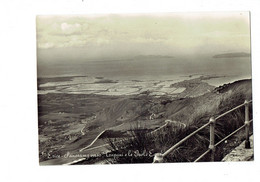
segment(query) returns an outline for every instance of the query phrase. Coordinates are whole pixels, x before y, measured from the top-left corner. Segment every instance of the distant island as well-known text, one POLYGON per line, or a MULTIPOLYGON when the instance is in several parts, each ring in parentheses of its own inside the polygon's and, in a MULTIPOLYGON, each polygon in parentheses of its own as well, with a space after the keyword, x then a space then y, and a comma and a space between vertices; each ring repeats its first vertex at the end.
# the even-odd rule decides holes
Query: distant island
POLYGON ((227 58, 242 57, 250 57, 251 54, 242 52, 235 52, 237 53, 232 53, 218 54, 213 56, 213 58, 227 58))

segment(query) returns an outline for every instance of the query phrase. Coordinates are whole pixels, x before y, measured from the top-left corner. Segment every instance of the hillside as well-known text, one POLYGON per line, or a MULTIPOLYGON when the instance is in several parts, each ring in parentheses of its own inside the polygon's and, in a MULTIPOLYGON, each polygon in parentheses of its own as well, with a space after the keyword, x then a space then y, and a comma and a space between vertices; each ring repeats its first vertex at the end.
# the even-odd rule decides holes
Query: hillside
MULTIPOLYGON (((241 80, 233 83, 224 85, 216 88, 211 92, 195 98, 189 98, 176 100, 170 103, 166 108, 167 111, 165 115, 174 120, 176 124, 179 122, 186 124, 186 127, 175 127, 175 124, 168 126, 163 130, 154 134, 148 134, 145 130, 140 133, 140 128, 133 133, 133 139, 123 142, 123 144, 118 144, 116 141, 110 140, 113 144, 110 145, 113 155, 124 153, 128 151, 138 151, 137 156, 117 157, 115 159, 111 159, 112 163, 151 163, 153 159, 153 154, 159 152, 165 151, 189 134, 201 126, 208 122, 209 118, 212 116, 216 116, 244 102, 245 99, 251 100, 252 93, 251 80, 241 80)), ((168 156, 165 158, 166 162, 189 162, 193 161, 205 151, 207 150, 209 143, 209 128, 207 127, 197 134, 182 145, 168 156)), ((244 124, 244 108, 242 108, 237 111, 221 118, 216 124, 215 133, 215 142, 217 142, 239 127, 244 124)), ((228 143, 217 148, 215 160, 220 161, 224 156, 241 142, 244 137, 244 133, 239 134, 236 135, 237 138, 231 138, 228 143)), ((210 159, 207 155, 202 161, 209 161, 210 159)), ((250 110, 250 118, 252 118, 252 107, 250 110)))
MULTIPOLYGON (((127 137, 131 136, 131 129, 142 126, 145 131, 151 131, 165 124, 165 120, 169 119, 189 125, 196 125, 197 118, 203 118, 207 120, 211 116, 215 115, 227 109, 242 103, 246 99, 250 99, 252 94, 251 80, 243 80, 228 84, 215 88, 204 82, 205 77, 195 78, 196 79, 187 80, 171 85, 175 88, 184 87, 186 90, 173 97, 166 96, 156 97, 149 95, 149 92, 137 95, 120 97, 87 95, 71 95, 51 94, 43 95, 40 101, 40 108, 44 107, 43 111, 53 112, 52 106, 56 111, 51 115, 47 113, 41 113, 39 120, 39 134, 42 136, 52 136, 51 140, 47 138, 43 140, 46 137, 41 137, 40 154, 41 161, 52 160, 58 159, 60 164, 76 159, 61 159, 68 151, 72 154, 82 154, 87 155, 99 153, 106 149, 104 147, 91 151, 88 150, 79 152, 79 150, 89 145, 94 139, 98 135, 103 131, 106 130, 95 143, 93 147, 104 145, 108 139, 127 137), (57 107, 57 102, 65 102, 57 107), (43 105, 46 99, 48 107, 43 105), (66 113, 58 113, 63 110, 66 113), (54 117, 50 122, 50 116, 54 117), (81 131, 87 135, 81 135, 81 131), (68 106, 75 109, 70 110, 68 106), (59 121, 63 117, 63 122, 59 121), (65 120, 67 124, 63 124, 65 120)), ((166 146, 161 148, 168 148, 166 146)))

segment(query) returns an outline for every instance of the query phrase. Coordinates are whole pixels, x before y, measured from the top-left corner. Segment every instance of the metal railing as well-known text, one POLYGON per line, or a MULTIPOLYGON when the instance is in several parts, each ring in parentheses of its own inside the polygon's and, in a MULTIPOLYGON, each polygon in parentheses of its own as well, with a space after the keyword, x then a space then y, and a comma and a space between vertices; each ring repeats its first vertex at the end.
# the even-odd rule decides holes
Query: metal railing
POLYGON ((167 155, 172 152, 183 143, 196 134, 200 131, 208 126, 209 126, 210 139, 208 140, 210 141, 209 146, 207 151, 205 152, 194 161, 195 162, 199 161, 201 159, 206 155, 211 152, 211 161, 214 161, 215 152, 215 148, 221 143, 242 129, 245 128, 245 148, 250 148, 249 133, 249 127, 250 123, 254 120, 249 120, 249 104, 252 103, 252 100, 249 101, 245 100, 244 104, 239 105, 232 109, 216 117, 212 117, 210 118, 208 123, 205 124, 184 138, 163 153, 155 153, 153 163, 162 163, 167 155), (245 106, 245 120, 244 125, 239 128, 221 140, 215 144, 215 124, 217 120, 226 115, 244 106, 245 106))

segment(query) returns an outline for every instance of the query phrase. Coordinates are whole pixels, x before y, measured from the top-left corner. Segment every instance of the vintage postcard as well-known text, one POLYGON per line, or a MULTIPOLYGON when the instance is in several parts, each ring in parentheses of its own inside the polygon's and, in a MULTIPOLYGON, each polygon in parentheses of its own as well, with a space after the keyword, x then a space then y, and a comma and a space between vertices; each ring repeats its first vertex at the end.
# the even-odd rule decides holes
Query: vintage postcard
POLYGON ((252 93, 250 25, 250 12, 203 12, 187 13, 117 14, 67 15, 52 15, 36 16, 37 46, 38 118, 39 161, 40 165, 105 164, 197 162, 214 161, 253 161, 252 93))

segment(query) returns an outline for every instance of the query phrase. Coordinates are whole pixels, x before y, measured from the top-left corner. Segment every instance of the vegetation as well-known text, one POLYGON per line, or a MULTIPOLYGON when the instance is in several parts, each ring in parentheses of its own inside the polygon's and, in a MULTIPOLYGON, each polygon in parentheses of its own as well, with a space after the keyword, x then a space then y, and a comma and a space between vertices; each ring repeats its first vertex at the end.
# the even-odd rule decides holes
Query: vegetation
MULTIPOLYGON (((244 102, 245 99, 251 99, 251 80, 246 80, 224 85, 215 89, 208 90, 202 94, 198 88, 197 81, 191 80, 190 94, 184 96, 180 95, 173 96, 168 94, 158 97, 148 94, 144 94, 125 96, 110 96, 90 94, 77 94, 51 93, 40 95, 38 99, 39 107, 39 151, 40 161, 56 159, 56 156, 61 156, 69 151, 74 155, 83 153, 87 155, 93 153, 97 154, 105 152, 104 148, 98 148, 93 151, 87 151, 79 152, 79 150, 90 144, 103 130, 108 129, 97 141, 97 145, 102 145, 105 137, 110 144, 109 149, 112 151, 107 155, 99 155, 86 160, 81 163, 96 163, 107 159, 111 162, 120 163, 139 163, 152 162, 154 154, 158 152, 164 152, 177 142, 207 122, 211 116, 216 116, 244 102), (165 127, 164 129, 152 134, 149 132, 163 125, 168 118, 177 123, 184 123, 186 127, 179 128, 174 125, 165 127), (129 132, 129 124, 133 126, 129 132), (138 121, 139 125, 135 126, 133 125, 138 121), (86 133, 88 135, 82 135, 82 131, 86 133)), ((171 162, 193 161, 196 157, 204 152, 208 147, 208 140, 209 136, 208 127, 187 141, 166 157, 166 161, 171 162)), ((242 110, 240 110, 218 120, 216 135, 217 141, 244 123, 242 110)), ((221 146, 222 150, 216 152, 220 157, 216 156, 217 160, 221 158, 227 150, 221 146)), ((61 163, 66 163, 69 159, 60 158, 61 163)), ((183 81, 184 86, 189 85, 188 81, 183 81)), ((207 156, 202 160, 207 161, 207 156)), ((238 144, 242 137, 238 137, 239 139, 238 144)))
MULTIPOLYGON (((204 98, 203 104, 196 108, 193 113, 189 115, 190 121, 186 127, 175 127, 172 125, 166 127, 158 132, 152 133, 149 131, 145 130, 145 126, 132 128, 131 138, 121 139, 106 139, 108 140, 111 157, 109 160, 111 163, 111 158, 114 163, 151 163, 153 160, 154 153, 163 153, 172 146, 189 134, 208 122, 209 118, 213 115, 215 117, 243 103, 245 99, 251 100, 251 82, 247 80, 239 81, 229 85, 222 86, 220 90, 218 87, 218 93, 213 94, 214 90, 209 94, 203 95, 197 99, 201 99, 204 98)), ((208 149, 209 141, 209 127, 206 127, 198 133, 177 148, 165 158, 165 162, 192 162, 204 152, 208 149)), ((217 120, 215 130, 215 142, 217 142, 244 124, 244 107, 239 109, 217 120)), ((220 161, 234 146, 234 142, 229 142, 226 147, 222 145, 217 148, 215 157, 216 161, 220 161)), ((236 135, 236 146, 244 137, 243 132, 236 135)), ((209 156, 205 156, 201 161, 209 161, 209 156)), ((250 107, 250 118, 252 118, 252 107, 250 107)))

